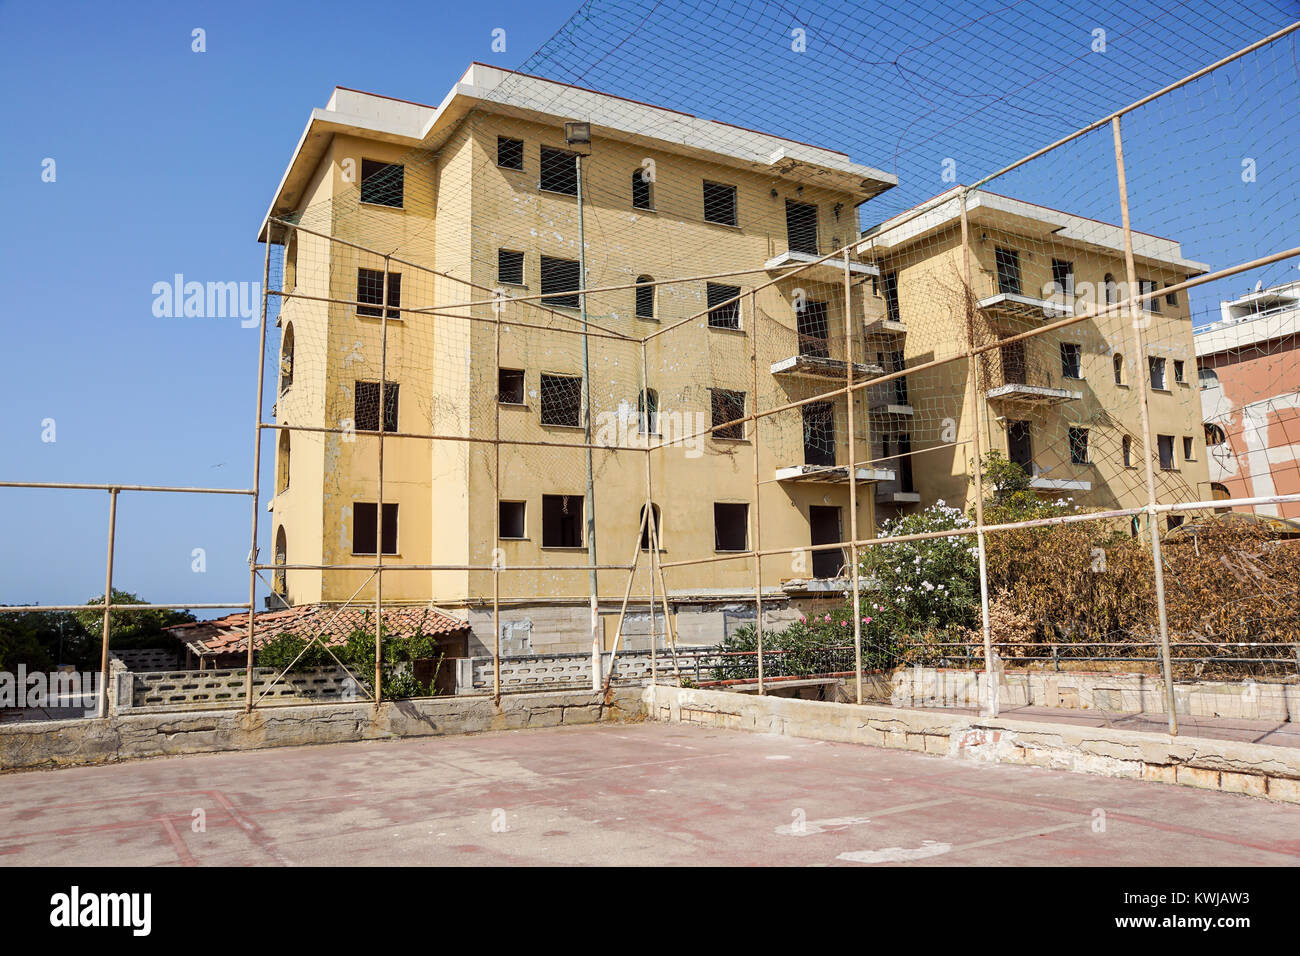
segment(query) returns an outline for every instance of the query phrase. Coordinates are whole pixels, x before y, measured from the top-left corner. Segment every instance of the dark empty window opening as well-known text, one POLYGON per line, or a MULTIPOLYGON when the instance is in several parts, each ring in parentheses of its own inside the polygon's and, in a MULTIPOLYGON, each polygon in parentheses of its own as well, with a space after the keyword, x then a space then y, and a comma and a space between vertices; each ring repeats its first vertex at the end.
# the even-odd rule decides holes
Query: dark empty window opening
POLYGON ((524 285, 524 252, 499 249, 498 254, 498 280, 501 284, 520 286, 524 285))
POLYGON ((655 318, 655 288, 652 277, 644 275, 637 277, 635 292, 635 314, 637 318, 651 319, 655 318))
POLYGON ((1125 435, 1122 439, 1122 462, 1125 467, 1132 467, 1132 440, 1131 436, 1125 435))
POLYGON ((498 372, 498 401, 503 404, 520 405, 525 404, 525 375, 523 370, 501 368, 498 372))
POLYGON ((1068 431, 1069 450, 1071 463, 1082 465, 1089 463, 1088 447, 1089 429, 1080 427, 1070 427, 1068 431))
POLYGON ((652 194, 652 185, 645 168, 639 168, 632 173, 632 204, 634 208, 649 210, 653 209, 652 194))
MULTIPOLYGON (((357 315, 362 316, 381 317, 383 313, 384 285, 384 271, 359 268, 357 286, 357 315)), ((388 272, 387 304, 387 318, 395 319, 400 318, 401 273, 388 272)))
POLYGON ((524 170, 524 142, 519 139, 498 136, 497 149, 497 165, 502 168, 514 170, 524 170))
POLYGON ((1177 383, 1185 383, 1185 369, 1184 360, 1173 360, 1174 381, 1177 383))
POLYGON ((1161 357, 1150 356, 1148 359, 1149 370, 1150 388, 1157 390, 1162 390, 1166 389, 1165 373, 1165 359, 1161 357))
POLYGON ((818 255, 818 210, 816 205, 786 199, 786 213, 788 246, 790 251, 818 255))
POLYGON ((1064 378, 1077 379, 1081 378, 1081 345, 1074 343, 1061 343, 1060 347, 1062 374, 1064 378))
POLYGON ((578 190, 577 155, 569 151, 542 146, 540 150, 540 186, 541 190, 577 196, 578 190))
POLYGON ((886 319, 891 322, 901 322, 901 315, 898 292, 898 277, 896 272, 888 272, 881 277, 881 292, 885 301, 886 313, 886 319))
POLYGON ((830 358, 828 309, 826 302, 807 300, 804 304, 804 308, 798 311, 796 317, 799 354, 804 356, 830 358))
POLYGON ((1112 357, 1112 361, 1114 380, 1115 384, 1119 385, 1123 385, 1123 378, 1124 364, 1122 354, 1117 353, 1112 357))
POLYGON ((363 159, 360 188, 361 194, 361 202, 398 208, 403 207, 404 197, 404 167, 400 164, 363 159))
POLYGON ((1032 477, 1033 473, 1031 426, 1029 421, 1019 420, 1008 420, 1007 428, 1008 459, 1022 468, 1026 473, 1032 477))
MULTIPOLYGON (((353 506, 353 553, 359 555, 376 555, 377 520, 378 503, 355 502, 353 506)), ((397 555, 397 532, 398 504, 385 502, 383 506, 383 555, 397 555)))
POLYGON ((714 283, 706 283, 706 299, 708 307, 708 326, 713 328, 740 329, 740 307, 739 298, 742 288, 734 286, 714 283))
POLYGON ((1142 299, 1141 306, 1143 310, 1153 313, 1160 313, 1161 309, 1159 296, 1155 295, 1158 289, 1158 285, 1154 280, 1146 279, 1139 279, 1138 283, 1139 287, 1139 294, 1144 295, 1151 293, 1149 297, 1142 299))
POLYGON ((583 546, 584 497, 576 495, 542 495, 542 547, 575 548, 583 546))
POLYGON ((658 392, 654 389, 645 389, 638 394, 638 433, 643 434, 658 434, 658 392))
POLYGON ((999 293, 1020 294, 1022 290, 1021 281, 1020 255, 1018 251, 999 247, 995 251, 995 263, 999 293))
POLYGON ((704 219, 708 222, 733 226, 737 226, 737 195, 735 186, 704 181, 703 190, 704 219))
POLYGON ((1206 422, 1204 425, 1204 435, 1206 446, 1213 446, 1222 444, 1226 442, 1226 435, 1222 427, 1214 423, 1206 422))
POLYGON ((836 464, 836 444, 834 414, 834 405, 830 402, 814 402, 801 406, 804 450, 804 463, 809 465, 832 466, 836 464))
POLYGON ((544 305, 580 309, 580 296, 576 291, 580 286, 580 265, 578 261, 541 256, 540 271, 541 291, 544 296, 541 301, 544 305))
POLYGON ((1194 438, 1191 436, 1183 436, 1183 456, 1185 461, 1191 461, 1195 460, 1194 451, 1194 438))
MULTIPOLYGON (((833 544, 842 540, 841 510, 838 506, 809 506, 810 542, 813 546, 833 544)), ((843 549, 830 549, 816 550, 812 552, 812 573, 814 578, 823 579, 831 579, 839 577, 845 565, 845 555, 843 549)))
POLYGON ((745 436, 745 423, 742 419, 745 415, 745 392, 725 389, 710 389, 712 424, 715 428, 712 435, 716 439, 742 440, 745 436), (715 427, 729 422, 735 422, 722 428, 715 427))
POLYGON ((1074 294, 1074 269, 1073 262, 1056 259, 1052 259, 1052 277, 1055 293, 1071 296, 1074 294))
POLYGON ((1166 292, 1165 297, 1165 301, 1167 305, 1174 307, 1178 307, 1178 298, 1177 291, 1166 292))
MULTIPOLYGON (((651 522, 642 528, 641 551, 650 551, 652 525, 654 535, 660 550, 664 549, 663 544, 661 518, 661 509, 657 504, 651 503, 651 522)), ((639 523, 645 520, 645 505, 641 505, 639 517, 639 523)))
POLYGON ((499 537, 503 539, 525 539, 525 501, 499 501, 499 537))
POLYGON ((747 529, 748 504, 743 503, 714 503, 715 534, 715 551, 747 551, 747 529))
MULTIPOLYGON (((380 383, 367 381, 356 381, 354 393, 354 425, 357 431, 379 431, 380 383)), ((383 431, 390 433, 398 431, 398 407, 399 385, 393 382, 387 382, 383 390, 384 420, 383 431)))
POLYGON ((1172 530, 1184 524, 1185 516, 1171 514, 1167 516, 1167 530, 1172 530))
POLYGON ((1157 435, 1160 468, 1167 471, 1175 469, 1174 454, 1174 441, 1173 436, 1167 435, 1157 435))
POLYGON ((578 376, 568 376, 541 374, 540 386, 541 424, 575 427, 581 427, 582 391, 582 378, 578 376))

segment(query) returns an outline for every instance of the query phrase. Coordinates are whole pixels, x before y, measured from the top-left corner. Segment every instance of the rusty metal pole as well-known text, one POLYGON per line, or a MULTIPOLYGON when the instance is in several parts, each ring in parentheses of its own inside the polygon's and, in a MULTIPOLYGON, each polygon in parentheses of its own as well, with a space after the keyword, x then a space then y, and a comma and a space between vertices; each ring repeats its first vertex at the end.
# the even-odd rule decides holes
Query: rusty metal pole
POLYGON ((763 635, 762 562, 760 550, 761 532, 760 497, 760 461, 758 404, 759 400, 758 349, 758 316, 755 293, 749 292, 752 394, 750 417, 752 432, 750 436, 753 462, 753 489, 754 493, 751 548, 754 565, 754 584, 756 611, 756 648, 758 695, 764 695, 763 635))
POLYGON ((383 275, 380 320, 380 359, 377 461, 377 491, 376 594, 375 647, 374 670, 374 704, 376 711, 382 702, 383 559, 384 549, 384 441, 386 421, 387 331, 390 259, 385 255, 383 265, 383 275))
POLYGON ((105 590, 102 624, 101 667, 98 716, 105 719, 108 715, 108 690, 110 674, 109 657, 113 571, 115 547, 115 531, 118 489, 112 487, 109 491, 110 498, 105 590))
POLYGON ((984 399, 980 386, 979 368, 983 353, 976 353, 975 324, 977 320, 970 255, 967 190, 963 190, 960 196, 960 215, 963 258, 963 315, 968 319, 968 345, 969 381, 968 390, 972 422, 972 451, 974 456, 975 511, 981 603, 981 623, 983 636, 986 691, 983 715, 996 717, 999 712, 999 691, 994 664, 989 609, 989 595, 985 536, 984 531, 981 417, 984 399))
POLYGON ((267 332, 271 232, 268 224, 264 257, 264 267, 258 353, 257 391, 255 408, 251 532, 249 559, 249 586, 245 691, 245 712, 250 714, 253 706, 253 682, 255 615, 260 499, 260 476, 262 416, 265 370, 265 348, 267 332))
POLYGON ((863 671, 862 650, 862 621, 860 591, 856 473, 857 469, 854 403, 856 399, 853 389, 854 375, 853 328, 851 290, 850 254, 847 245, 844 250, 844 339, 846 374, 847 447, 850 517, 850 554, 853 601, 856 703, 860 705, 863 701, 862 690, 863 671))
POLYGON ((1165 683, 1169 733, 1177 735, 1176 701, 1174 694, 1163 566, 1156 508, 1157 500, 1152 452, 1153 447, 1148 398, 1149 374, 1143 367, 1147 365, 1144 352, 1142 311, 1145 303, 1139 301, 1123 151, 1119 116, 1114 116, 1112 123, 1125 250, 1126 277, 1128 284, 1135 360, 1138 364, 1139 404, 1143 436, 1143 453, 1147 494, 1148 531, 1150 535, 1157 605, 1163 677, 1165 683))

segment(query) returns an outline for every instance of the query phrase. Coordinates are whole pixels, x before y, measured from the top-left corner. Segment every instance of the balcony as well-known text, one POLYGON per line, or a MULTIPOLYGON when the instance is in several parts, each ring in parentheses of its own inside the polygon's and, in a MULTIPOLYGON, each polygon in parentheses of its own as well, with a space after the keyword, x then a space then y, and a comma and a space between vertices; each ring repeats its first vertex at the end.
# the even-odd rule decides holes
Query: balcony
POLYGON ((1048 478, 1036 474, 1029 482, 1031 489, 1039 492, 1050 493, 1071 491, 1086 492, 1091 491, 1091 482, 1083 479, 1055 478, 1048 478))
POLYGON ((1053 406, 1082 399, 1081 392, 1049 386, 1033 385, 1021 382, 1010 382, 988 390, 986 396, 989 402, 1035 406, 1053 406))
POLYGON ((877 504, 897 505, 920 504, 920 493, 913 491, 904 491, 893 488, 885 488, 877 486, 875 500, 877 504))
MULTIPOLYGON (((829 380, 840 382, 846 381, 846 362, 841 359, 832 358, 825 354, 816 354, 822 350, 806 347, 801 353, 771 364, 771 375, 806 379, 829 380)), ((878 365, 854 362, 853 371, 855 380, 864 380, 884 373, 878 365)))
POLYGON ((984 312, 994 321, 1021 321, 1040 322, 1073 316, 1074 312, 1073 305, 1012 292, 1000 292, 977 301, 977 308, 984 312))
MULTIPOLYGON (((811 465, 805 464, 778 468, 775 473, 776 481, 784 483, 835 484, 847 484, 849 480, 848 466, 839 465, 811 465)), ((867 467, 858 467, 855 471, 855 480, 860 483, 892 482, 896 477, 894 471, 887 469, 867 467)))
MULTIPOLYGON (((800 266, 815 262, 822 257, 807 252, 790 250, 779 254, 764 263, 764 269, 769 272, 788 272, 800 266)), ((830 282, 843 280, 844 272, 843 256, 829 259, 799 273, 800 277, 807 276, 810 280, 830 282)), ((879 269, 874 265, 849 260, 849 272, 851 276, 879 276, 879 269)))
POLYGON ((903 422, 912 420, 914 416, 914 408, 909 404, 904 404, 894 400, 877 400, 871 405, 869 411, 872 418, 882 422, 903 422))
POLYGON ((863 330, 865 335, 901 335, 906 333, 907 327, 903 322, 882 317, 874 319, 868 319, 864 321, 863 330))

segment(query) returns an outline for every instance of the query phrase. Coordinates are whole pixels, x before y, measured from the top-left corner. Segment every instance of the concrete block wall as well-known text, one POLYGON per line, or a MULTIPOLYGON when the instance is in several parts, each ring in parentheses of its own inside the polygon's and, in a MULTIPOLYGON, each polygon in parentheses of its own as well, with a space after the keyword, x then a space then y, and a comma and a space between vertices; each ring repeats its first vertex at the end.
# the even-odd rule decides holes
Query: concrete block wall
MULTIPOLYGON (((501 658, 501 688, 505 692, 554 686, 591 687, 591 655, 589 649, 586 653, 540 654, 501 658)), ((457 694, 481 693, 492 688, 494 660, 489 656, 457 660, 457 694)), ((647 650, 619 652, 616 659, 614 681, 619 682, 645 683, 652 679, 651 653, 647 650)), ((684 676, 694 678, 696 671, 696 659, 693 655, 704 649, 679 647, 679 665, 684 676)), ((662 681, 673 676, 673 658, 669 651, 661 649, 657 653, 657 674, 662 681)), ((707 657, 700 662, 700 669, 706 667, 713 658, 707 657)), ((608 664, 607 654, 603 663, 608 664)))
POLYGON ((1015 718, 989 718, 931 710, 915 710, 651 685, 641 692, 651 719, 915 751, 959 759, 1017 764, 1251 794, 1290 803, 1300 803, 1300 751, 1291 748, 1242 742, 1028 721, 1015 718))
MULTIPOLYGON (((245 700, 245 668, 228 669, 134 672, 130 674, 131 697, 130 708, 187 709, 232 706, 245 700)), ((346 672, 336 666, 301 669, 287 674, 275 683, 275 668, 253 668, 254 700, 260 699, 264 693, 266 701, 291 702, 342 700, 366 696, 346 672)), ((116 708, 121 711, 126 709, 120 702, 116 708)))

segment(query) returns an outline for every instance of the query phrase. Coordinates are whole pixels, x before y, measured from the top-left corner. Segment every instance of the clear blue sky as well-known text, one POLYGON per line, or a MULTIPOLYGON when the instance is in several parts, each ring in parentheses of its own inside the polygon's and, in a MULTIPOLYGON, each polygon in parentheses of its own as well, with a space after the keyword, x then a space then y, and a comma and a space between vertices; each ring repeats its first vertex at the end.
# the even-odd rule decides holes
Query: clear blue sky
MULTIPOLYGON (((864 225, 942 190, 940 161, 953 156, 965 182, 1300 16, 1294 2, 1261 3, 1251 11, 1188 0, 1151 22, 1141 2, 1100 4, 902 2, 881 6, 791 2, 736 20, 750 5, 703 3, 686 17, 681 3, 594 2, 566 26, 577 2, 232 3, 0 4, 0 64, 8 121, 0 158, 3 206, 4 415, 0 416, 0 479, 249 487, 257 333, 234 319, 156 318, 151 287, 179 273, 198 281, 261 281, 257 226, 309 112, 338 84, 435 104, 472 59, 506 65, 844 149, 856 160, 897 172, 904 183, 864 225), (780 61, 791 27, 809 31, 808 58, 780 61), (1108 29, 1107 54, 1088 56, 1091 30, 1108 29), (492 30, 506 29, 507 51, 492 52, 492 30), (194 28, 206 30, 206 53, 191 52, 194 28), (45 419, 54 419, 56 442, 41 441, 45 419), (56 181, 41 181, 46 158, 55 160, 56 181)), ((1132 120, 1130 155, 1137 227, 1183 239, 1185 254, 1218 265, 1293 243, 1300 218, 1295 49, 1287 43, 1259 61, 1201 84, 1132 120), (1239 176, 1242 156, 1258 160, 1257 189, 1244 189, 1239 176)), ((116 583, 153 601, 246 599, 249 513, 247 498, 121 496, 116 583), (206 574, 191 571, 193 548, 206 549, 206 574)), ((0 602, 77 602, 103 592, 106 493, 0 491, 0 602)), ((1113 181, 1104 161, 1095 180, 1080 173, 1108 133, 993 189, 1115 220, 1113 181)), ((1199 321, 1214 317, 1216 292, 1193 298, 1199 321)), ((1267 283, 1295 277, 1293 265, 1259 275, 1267 283)), ((1255 284, 1251 275, 1224 292, 1255 284)))

